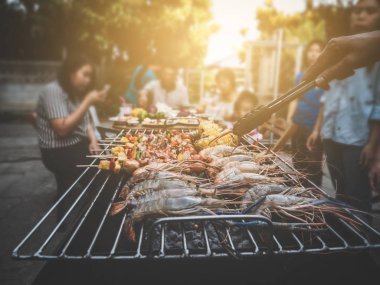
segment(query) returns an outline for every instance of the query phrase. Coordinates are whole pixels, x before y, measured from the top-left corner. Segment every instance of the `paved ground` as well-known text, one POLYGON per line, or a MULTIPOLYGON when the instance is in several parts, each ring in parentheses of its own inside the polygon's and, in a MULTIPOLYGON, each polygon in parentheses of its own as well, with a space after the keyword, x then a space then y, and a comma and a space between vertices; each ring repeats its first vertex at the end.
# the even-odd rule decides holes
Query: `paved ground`
POLYGON ((10 124, 0 124, 0 235, 0 284, 31 284, 36 275, 42 266, 43 262, 16 261, 11 258, 11 251, 21 239, 32 227, 53 202, 55 195, 55 182, 53 177, 44 167, 41 161, 35 132, 29 125, 21 123, 14 123, 10 124))
MULTIPOLYGON (((32 127, 22 122, 13 122, 11 123, 0 123, 0 241, 0 284, 10 284, 14 285, 25 284, 30 284, 40 270, 44 263, 37 261, 20 261, 11 259, 11 251, 46 211, 52 204, 55 194, 55 183, 53 177, 44 167, 40 160, 40 154, 37 145, 37 141, 36 134, 32 127)), ((332 189, 329 177, 325 175, 323 182, 325 190, 331 193, 332 189)))

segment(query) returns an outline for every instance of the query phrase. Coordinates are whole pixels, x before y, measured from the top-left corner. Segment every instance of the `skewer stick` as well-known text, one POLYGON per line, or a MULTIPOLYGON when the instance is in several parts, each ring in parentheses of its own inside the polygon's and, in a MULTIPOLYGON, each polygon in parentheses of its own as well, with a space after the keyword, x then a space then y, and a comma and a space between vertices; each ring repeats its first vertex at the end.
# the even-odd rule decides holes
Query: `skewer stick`
POLYGON ((117 156, 113 155, 86 155, 87 158, 117 158, 117 156))
POLYGON ((98 140, 101 141, 105 141, 110 142, 117 141, 121 141, 124 139, 120 138, 105 138, 103 139, 98 140))
POLYGON ((125 146, 125 144, 121 144, 107 143, 101 143, 97 145, 104 146, 125 146))
POLYGON ((76 167, 83 168, 94 167, 98 168, 98 165, 94 165, 96 164, 92 165, 76 165, 76 167))

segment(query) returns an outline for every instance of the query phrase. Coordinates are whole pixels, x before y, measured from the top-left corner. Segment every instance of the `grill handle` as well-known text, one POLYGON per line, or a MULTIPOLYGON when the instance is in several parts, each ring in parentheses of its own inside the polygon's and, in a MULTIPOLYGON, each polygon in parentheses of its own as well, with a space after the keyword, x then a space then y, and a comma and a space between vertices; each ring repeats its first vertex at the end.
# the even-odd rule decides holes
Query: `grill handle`
POLYGON ((247 133, 256 128, 264 123, 269 120, 272 114, 285 107, 287 104, 301 96, 306 92, 317 85, 314 81, 309 82, 303 81, 283 95, 264 106, 260 106, 254 109, 241 118, 234 124, 233 129, 233 133, 242 136, 247 133))

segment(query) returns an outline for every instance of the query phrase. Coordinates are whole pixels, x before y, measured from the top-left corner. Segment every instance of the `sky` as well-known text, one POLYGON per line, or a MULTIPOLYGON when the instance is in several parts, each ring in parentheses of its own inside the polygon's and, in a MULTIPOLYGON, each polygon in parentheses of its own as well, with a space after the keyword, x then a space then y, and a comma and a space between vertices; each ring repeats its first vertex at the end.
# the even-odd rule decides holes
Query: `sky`
MULTIPOLYGON (((205 59, 205 64, 212 64, 226 58, 236 55, 243 42, 243 39, 239 31, 243 28, 248 28, 248 33, 247 37, 252 40, 259 38, 259 32, 256 27, 257 23, 255 16, 256 8, 264 6, 265 0, 212 0, 212 10, 214 21, 219 27, 219 31, 210 37, 207 55, 205 59)), ((273 0, 273 3, 276 8, 287 13, 292 13, 304 10, 306 0, 273 0)))

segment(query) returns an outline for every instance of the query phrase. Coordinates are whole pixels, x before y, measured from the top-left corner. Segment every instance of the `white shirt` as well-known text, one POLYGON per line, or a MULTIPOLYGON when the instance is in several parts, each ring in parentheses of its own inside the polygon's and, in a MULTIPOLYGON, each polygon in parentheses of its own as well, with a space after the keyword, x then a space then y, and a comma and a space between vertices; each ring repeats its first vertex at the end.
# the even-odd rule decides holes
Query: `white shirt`
POLYGON ((209 97, 204 99, 203 103, 205 106, 205 114, 214 119, 219 120, 223 120, 230 117, 234 114, 234 102, 225 102, 221 101, 219 96, 213 95, 215 96, 209 97))
POLYGON ((322 139, 330 139, 338 143, 357 146, 363 146, 367 143, 370 131, 370 127, 368 122, 371 114, 375 106, 375 95, 371 86, 371 75, 367 72, 366 68, 361 68, 355 71, 355 75, 346 79, 339 81, 335 81, 331 83, 331 89, 323 94, 321 101, 324 103, 324 119, 321 133, 322 139))
POLYGON ((142 91, 143 93, 153 94, 153 104, 159 103, 163 103, 173 108, 176 108, 189 105, 188 93, 186 87, 182 84, 178 82, 173 90, 169 91, 165 90, 161 85, 160 80, 154 80, 145 85, 142 91))

